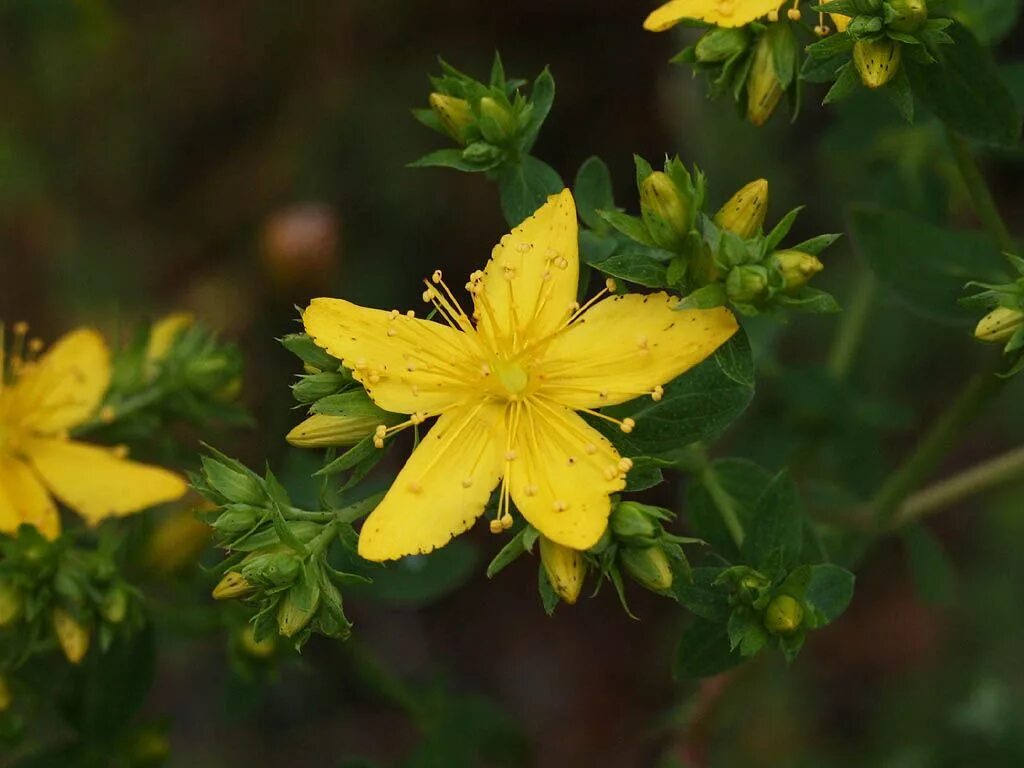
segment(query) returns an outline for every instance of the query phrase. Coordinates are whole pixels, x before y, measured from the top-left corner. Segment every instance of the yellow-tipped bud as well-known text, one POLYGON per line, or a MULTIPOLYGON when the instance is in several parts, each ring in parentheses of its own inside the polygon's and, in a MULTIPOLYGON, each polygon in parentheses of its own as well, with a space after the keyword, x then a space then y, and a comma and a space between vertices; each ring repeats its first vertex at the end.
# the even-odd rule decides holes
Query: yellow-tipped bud
POLYGON ((749 76, 747 82, 747 120, 757 127, 764 125, 771 116, 783 94, 783 89, 775 69, 771 45, 767 35, 762 35, 755 48, 749 76))
POLYGON ((90 630, 79 622, 72 614, 61 608, 55 608, 52 614, 52 623, 60 646, 65 656, 69 662, 76 665, 80 663, 87 653, 90 643, 90 630))
MULTIPOLYGON (((145 563, 153 570, 162 573, 173 573, 195 563, 209 542, 211 535, 211 528, 195 517, 195 507, 190 506, 174 510, 156 524, 146 549, 145 563)), ((207 509, 214 508, 204 501, 199 507, 207 509)))
POLYGON ((429 95, 429 103, 447 133, 458 142, 465 143, 467 131, 475 122, 469 103, 463 99, 435 92, 429 95))
POLYGON ((22 598, 19 590, 11 584, 6 582, 0 584, 0 628, 8 626, 14 623, 21 615, 23 604, 22 598))
POLYGON ((877 89, 885 85, 897 75, 900 66, 902 49, 900 43, 887 38, 873 42, 860 40, 855 43, 853 49, 853 59, 856 68, 864 85, 872 89, 877 89))
POLYGON ((277 643, 274 637, 269 636, 257 641, 255 634, 255 630, 252 624, 247 624, 238 632, 238 646, 244 653, 252 658, 259 659, 266 659, 273 655, 276 648, 277 643))
POLYGON ((120 624, 125 618, 127 614, 128 601, 126 592, 120 588, 116 587, 105 596, 101 608, 102 617, 109 623, 114 624, 120 624))
POLYGON ((645 178, 639 187, 642 218, 651 236, 659 246, 671 250, 679 248, 690 229, 691 205, 678 188, 674 181, 665 172, 655 171, 645 178))
POLYGON ((804 610, 801 604, 794 598, 788 595, 777 595, 767 606, 764 616, 764 625, 769 632, 776 635, 786 635, 791 634, 798 630, 804 618, 804 610))
POLYGON ((319 607, 320 597, 320 591, 315 586, 300 582, 289 589, 279 606, 277 616, 278 632, 285 637, 292 637, 304 628, 311 620, 319 607))
POLYGON ((508 139, 515 136, 518 128, 516 118, 509 109, 491 97, 487 96, 480 99, 479 106, 481 115, 493 121, 501 134, 500 138, 508 139))
POLYGON ((223 600, 247 597, 255 591, 255 587, 246 580, 240 573, 234 571, 230 571, 225 574, 212 591, 213 598, 217 600, 223 600))
POLYGON ((620 554, 620 560, 627 573, 635 580, 643 586, 654 591, 663 591, 670 588, 673 582, 673 574, 666 554, 662 548, 657 546, 641 548, 625 547, 620 554))
POLYGON ((773 264, 782 275, 784 280, 785 289, 787 293, 794 292, 806 285, 812 277, 824 269, 824 265, 816 256, 796 250, 776 251, 772 257, 773 264))
POLYGON ((146 352, 146 359, 150 362, 156 362, 166 357, 170 349, 179 335, 194 323, 195 319, 191 313, 185 312, 170 313, 154 323, 150 331, 146 352))
POLYGON ((586 571, 584 560, 580 552, 556 543, 540 535, 539 540, 540 555, 544 570, 555 592, 561 600, 568 604, 574 604, 580 595, 586 571))
POLYGON ((984 342, 1003 343, 1009 340, 1024 324, 1024 313, 1019 309, 1014 309, 1003 307, 997 307, 982 318, 977 325, 974 334, 977 339, 984 342))
POLYGON ((725 282, 727 296, 733 301, 746 303, 754 301, 762 296, 768 287, 767 270, 763 267, 755 265, 735 266, 729 273, 725 282))
POLYGON ((714 217, 714 222, 719 228, 733 233, 745 239, 755 236, 763 225, 767 211, 768 199, 768 181, 762 178, 749 182, 732 196, 719 210, 714 217))
POLYGON ((842 33, 846 31, 852 19, 850 16, 842 15, 843 14, 830 13, 829 15, 836 28, 837 33, 842 33))
POLYGON ((928 18, 928 10, 925 0, 890 0, 890 5, 895 13, 895 17, 887 25, 898 32, 911 33, 918 31, 926 22, 928 18))
POLYGON ((0 713, 6 712, 10 708, 12 701, 12 697, 10 689, 6 679, 3 675, 0 675, 0 713))
POLYGON ((336 446, 342 447, 355 445, 365 438, 373 434, 380 421, 379 415, 370 413, 361 415, 346 416, 319 414, 314 414, 293 428, 286 436, 287 442, 293 446, 305 448, 318 448, 336 446))

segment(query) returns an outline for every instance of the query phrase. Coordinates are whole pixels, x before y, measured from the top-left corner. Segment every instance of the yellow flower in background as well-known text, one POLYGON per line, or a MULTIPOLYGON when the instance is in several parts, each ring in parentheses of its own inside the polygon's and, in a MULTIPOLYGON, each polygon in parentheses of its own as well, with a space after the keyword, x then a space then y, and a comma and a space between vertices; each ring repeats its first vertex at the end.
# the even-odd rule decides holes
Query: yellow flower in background
POLYGON ((740 27, 779 9, 786 0, 671 0, 650 13, 644 23, 644 28, 650 31, 661 32, 689 19, 701 20, 722 27, 740 27))
POLYGON ((51 538, 59 534, 60 522, 53 496, 80 514, 91 525, 107 517, 124 515, 180 497, 186 490, 185 480, 171 472, 125 459, 119 449, 86 444, 69 438, 69 431, 93 417, 108 387, 111 375, 109 351, 101 335, 91 329, 80 329, 67 334, 42 355, 33 359, 43 346, 36 339, 25 344, 26 326, 17 324, 9 360, 0 342, 0 532, 12 532, 25 522, 51 538))
POLYGON ((529 523, 554 543, 582 551, 596 543, 607 526, 611 494, 621 491, 632 462, 578 415, 579 411, 615 422, 627 433, 635 427, 632 419, 617 420, 593 410, 645 396, 661 399, 662 385, 703 360, 736 332, 737 322, 727 309, 676 311, 678 299, 664 293, 602 297, 612 285, 581 307, 576 301, 579 268, 577 218, 573 198, 566 189, 500 241, 484 270, 473 273, 467 286, 475 307, 469 316, 436 271, 424 294, 446 324, 414 318, 414 314, 364 308, 340 299, 316 298, 303 313, 305 328, 316 343, 344 362, 380 409, 411 416, 399 425, 377 427, 377 445, 396 431, 438 416, 360 532, 359 554, 376 562, 434 550, 471 527, 484 510, 493 489, 501 482, 498 511, 490 530, 497 532, 512 526, 511 501, 529 523))
POLYGON ((146 359, 151 363, 155 363, 165 358, 179 335, 195 323, 195 318, 193 314, 188 312, 175 312, 165 316, 153 324, 150 333, 146 351, 146 359))

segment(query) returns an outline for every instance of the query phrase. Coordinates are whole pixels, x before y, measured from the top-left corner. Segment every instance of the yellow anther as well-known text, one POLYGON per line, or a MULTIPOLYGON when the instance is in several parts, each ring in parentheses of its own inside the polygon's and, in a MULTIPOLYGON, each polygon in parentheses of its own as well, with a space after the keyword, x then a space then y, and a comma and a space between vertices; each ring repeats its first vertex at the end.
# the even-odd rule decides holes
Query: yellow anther
POLYGON ((568 509, 568 505, 565 501, 561 500, 555 500, 553 503, 553 508, 555 512, 562 512, 568 509))
POLYGON ((491 374, 491 367, 485 363, 481 365, 480 372, 482 376, 486 377, 491 374))
POLYGON ((536 485, 527 485, 524 490, 525 495, 528 497, 532 497, 536 496, 539 490, 536 485))
POLYGON ((794 21, 798 21, 801 17, 801 11, 797 8, 790 8, 787 12, 787 16, 790 20, 794 21))
POLYGON ((442 274, 441 270, 437 269, 432 273, 432 281, 436 284, 442 282, 442 274))
POLYGON ((569 265, 568 259, 563 256, 559 256, 554 262, 557 267, 561 269, 566 269, 569 265))
POLYGON ((632 432, 635 426, 635 420, 628 417, 623 419, 620 425, 621 432, 628 433, 632 432))
POLYGON ((589 455, 594 455, 597 451, 597 446, 592 443, 588 443, 585 447, 585 452, 589 455))
POLYGON ((122 459, 127 458, 129 454, 129 450, 127 446, 122 444, 111 447, 111 453, 116 457, 122 459))
POLYGON ((414 318, 415 316, 415 310, 409 309, 406 313, 406 317, 410 318, 414 318))
POLYGON ((102 408, 99 413, 99 417, 100 421, 106 424, 113 422, 116 418, 116 413, 114 408, 108 405, 102 408))
POLYGON ((381 381, 381 376, 375 371, 371 371, 367 381, 371 384, 377 384, 381 381))
POLYGON ((18 321, 13 324, 12 329, 14 334, 18 336, 24 336, 27 334, 29 327, 27 322, 23 321, 18 321))
POLYGON ((418 396, 419 394, 419 388, 418 384, 414 383, 411 386, 411 391, 414 397, 418 396))
POLYGON ((614 279, 609 277, 605 282, 606 290, 609 292, 615 292, 617 289, 617 284, 614 279))
POLYGON ((368 364, 365 358, 358 358, 355 364, 355 369, 358 371, 362 371, 368 369, 368 364))
POLYGON ((489 523, 490 532, 493 534, 497 534, 502 532, 504 528, 500 520, 496 519, 492 519, 489 523))
POLYGON ((767 16, 769 21, 773 23, 779 21, 779 14, 777 9, 770 11, 767 16))
POLYGON ((503 530, 507 530, 511 528, 513 524, 513 519, 510 514, 506 513, 501 517, 500 522, 503 530))
POLYGON ((542 274, 542 280, 546 282, 550 280, 552 276, 550 271, 549 270, 545 270, 542 274))
POLYGON ((664 390, 663 386, 657 385, 653 390, 651 394, 652 399, 656 402, 661 400, 664 395, 664 390))
POLYGON ((639 335, 636 340, 636 344, 638 348, 646 350, 648 347, 648 339, 646 335, 639 335))
POLYGON ((37 338, 33 338, 28 341, 28 348, 29 352, 33 353, 37 353, 41 351, 44 347, 44 343, 41 339, 37 338))
POLYGON ((814 32, 816 36, 821 37, 825 37, 830 33, 831 29, 826 25, 816 25, 814 28, 814 32))
POLYGON ((426 303, 431 303, 434 296, 434 292, 432 288, 427 288, 422 295, 422 300, 426 303))
POLYGON ((422 489, 422 484, 418 481, 410 481, 407 487, 409 491, 415 494, 421 493, 422 489))
POLYGON ((508 450, 505 454, 505 461, 514 461, 517 457, 517 452, 514 450, 508 450))
POLYGON ((409 372, 413 372, 417 370, 416 364, 413 362, 409 362, 406 366, 406 370, 409 372))
POLYGON ((631 470, 634 464, 632 460, 624 457, 620 459, 618 463, 617 468, 619 472, 626 473, 631 470))
POLYGON ((396 336, 397 335, 397 331, 398 330, 393 327, 389 327, 386 332, 387 336, 392 337, 396 336))
POLYGON ((378 436, 373 437, 373 444, 375 448, 380 449, 384 447, 384 439, 378 436))
POLYGON ((468 477, 462 480, 462 487, 467 489, 471 487, 473 483, 472 478, 468 477))
POLYGON ((503 268, 505 280, 512 280, 515 276, 515 268, 511 266, 507 265, 503 268))
POLYGON ((410 421, 413 425, 417 425, 421 424, 425 421, 427 417, 425 413, 421 412, 415 412, 410 417, 410 421))
POLYGON ((533 244, 527 243, 520 243, 517 247, 517 251, 521 253, 525 253, 531 250, 533 244))
POLYGON ((599 398, 603 400, 608 398, 608 391, 606 390, 600 390, 598 394, 599 398))
POLYGON ((387 426, 383 424, 379 424, 375 429, 374 433, 376 437, 382 438, 386 435, 387 431, 387 426))
POLYGON ((394 320, 398 318, 401 314, 399 310, 397 309, 392 309, 389 314, 390 318, 390 319, 394 320))
POLYGON ((613 480, 617 478, 619 474, 618 466, 614 465, 608 465, 605 469, 604 473, 606 480, 613 480))

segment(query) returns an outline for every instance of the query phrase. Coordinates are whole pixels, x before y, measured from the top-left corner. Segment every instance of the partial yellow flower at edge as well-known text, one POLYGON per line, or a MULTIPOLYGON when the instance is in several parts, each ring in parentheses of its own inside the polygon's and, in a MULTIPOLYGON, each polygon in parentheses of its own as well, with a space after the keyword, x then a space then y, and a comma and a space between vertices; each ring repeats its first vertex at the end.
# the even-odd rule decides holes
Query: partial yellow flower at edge
POLYGON ((154 362, 164 358, 179 335, 196 321, 193 314, 188 312, 176 312, 167 315, 155 322, 151 328, 146 353, 147 361, 154 362))
POLYGON ((467 286, 475 307, 468 315, 436 271, 424 294, 447 325, 415 318, 412 313, 367 309, 339 299, 315 298, 302 317, 313 340, 343 362, 379 407, 411 418, 393 427, 377 427, 380 439, 434 416, 440 417, 418 445, 380 504, 367 518, 360 533, 359 554, 379 562, 434 550, 471 527, 483 511, 493 489, 501 483, 494 531, 508 528, 512 505, 550 541, 581 551, 596 543, 607 526, 611 494, 621 491, 632 462, 575 412, 580 411, 613 421, 628 433, 634 426, 632 419, 617 420, 593 410, 647 395, 659 400, 663 385, 709 356, 738 330, 735 319, 727 309, 677 311, 678 298, 664 294, 595 297, 582 308, 576 302, 579 268, 576 208, 569 190, 562 191, 501 240, 484 270, 473 273, 467 286))
POLYGON ((110 355, 102 336, 92 329, 79 329, 64 336, 37 359, 24 359, 18 354, 8 361, 0 359, 0 451, 0 532, 13 532, 23 523, 31 524, 51 539, 59 533, 59 516, 51 494, 83 516, 90 525, 107 517, 124 515, 180 497, 187 490, 184 480, 173 472, 124 459, 117 449, 91 445, 70 439, 69 431, 90 418, 101 402, 110 382, 110 355))
POLYGON ((784 4, 785 0, 672 0, 650 13, 644 23, 644 28, 649 31, 660 32, 668 29, 687 19, 700 20, 722 27, 741 27, 778 9, 784 4))

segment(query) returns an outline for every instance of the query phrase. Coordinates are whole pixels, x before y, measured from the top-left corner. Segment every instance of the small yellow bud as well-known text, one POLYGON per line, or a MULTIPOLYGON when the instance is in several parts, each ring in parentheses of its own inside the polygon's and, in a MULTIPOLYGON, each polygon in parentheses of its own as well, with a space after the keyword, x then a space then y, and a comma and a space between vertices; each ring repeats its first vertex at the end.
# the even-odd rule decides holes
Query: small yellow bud
POLYGON ((977 339, 985 342, 1002 343, 1008 341, 1024 324, 1024 314, 1022 310, 1003 307, 997 307, 984 316, 977 325, 974 334, 977 339))
POLYGON ((845 33, 852 19, 850 16, 842 15, 843 14, 830 13, 829 15, 836 28, 837 33, 845 33))
POLYGON ((277 644, 275 638, 269 636, 261 640, 257 640, 255 634, 255 630, 252 624, 247 624, 238 632, 238 646, 244 653, 253 658, 258 659, 266 659, 273 655, 277 644))
POLYGON ((195 319, 191 313, 185 312, 177 312, 165 316, 152 325, 146 351, 146 361, 151 362, 156 362, 166 357, 170 349, 180 334, 194 323, 195 319))
POLYGON ((765 628, 774 635, 788 635, 798 630, 803 620, 804 612, 802 605, 793 597, 784 594, 777 596, 770 602, 765 610, 764 619, 765 628))
POLYGON ((880 88, 886 84, 895 77, 899 70, 902 50, 900 43, 887 38, 874 42, 860 40, 854 43, 853 54, 854 64, 864 85, 872 89, 880 88))
POLYGON ((469 103, 463 99, 435 92, 430 94, 429 101, 430 106, 438 117, 446 132, 457 141, 465 144, 467 131, 475 122, 469 103))
POLYGON ((665 172, 655 171, 645 178, 639 187, 642 218, 648 231, 656 244, 669 250, 674 250, 680 247, 690 228, 691 205, 678 188, 673 180, 665 172))
POLYGON ((540 535, 539 540, 540 555, 544 570, 555 592, 561 600, 568 604, 575 604, 580 594, 586 572, 586 567, 580 552, 553 542, 545 537, 540 535))
POLYGON ((768 181, 762 178, 749 182, 732 196, 719 210, 714 217, 714 222, 719 228, 733 233, 744 239, 748 239, 756 235, 763 225, 766 216, 768 200, 768 181))
POLYGON ((3 675, 0 675, 0 713, 6 712, 10 708, 12 701, 12 697, 10 689, 6 679, 3 675))
POLYGON ((247 597, 255 591, 255 587, 246 580, 240 573, 234 571, 230 571, 225 574, 212 591, 213 598, 217 600, 223 600, 247 597))
POLYGON ((890 0, 890 4, 896 16, 887 25, 898 32, 911 33, 918 31, 926 22, 928 18, 928 10, 925 0, 890 0))
POLYGON ((108 623, 115 624, 119 624, 126 618, 128 604, 127 595, 123 589, 115 587, 105 597, 101 607, 101 612, 103 617, 108 623))
POLYGON ((652 546, 641 548, 626 547, 620 553, 620 560, 627 573, 642 586, 655 591, 661 591, 671 588, 673 581, 673 574, 666 554, 660 546, 652 546))
POLYGON ((795 292, 805 285, 815 275, 824 269, 822 262, 816 257, 810 254, 794 250, 787 250, 774 253, 772 259, 774 265, 784 278, 785 289, 787 293, 795 292))
POLYGON ((500 138, 508 139, 516 135, 518 128, 516 118, 510 110, 490 96, 486 96, 480 99, 479 106, 482 117, 492 120, 501 134, 500 138))
POLYGON ((767 35, 762 35, 755 48, 749 76, 747 82, 747 120, 757 127, 764 125, 771 116, 783 94, 783 89, 776 73, 770 41, 767 35))
POLYGON ((21 615, 23 604, 20 591, 9 582, 0 583, 0 628, 8 626, 14 623, 21 615))
POLYGON ((319 607, 320 597, 319 589, 301 582, 290 588, 280 603, 277 615, 278 632, 285 637, 292 637, 304 628, 311 620, 319 607))
POLYGON ((361 415, 336 415, 314 414, 293 428, 286 436, 287 442, 295 447, 310 448, 318 448, 336 446, 342 447, 355 445, 365 438, 373 434, 380 420, 379 415, 372 413, 361 415))
POLYGON ((54 608, 52 615, 52 623, 60 646, 65 656, 69 662, 76 665, 80 663, 87 653, 90 643, 90 630, 84 626, 69 612, 61 608, 54 608))
MULTIPOLYGON (((191 505, 173 510, 156 524, 146 547, 145 561, 148 567, 157 572, 164 573, 173 573, 195 563, 209 542, 211 535, 210 527, 195 517, 196 506, 191 505)), ((213 505, 203 502, 197 506, 206 509, 212 509, 213 505)))

